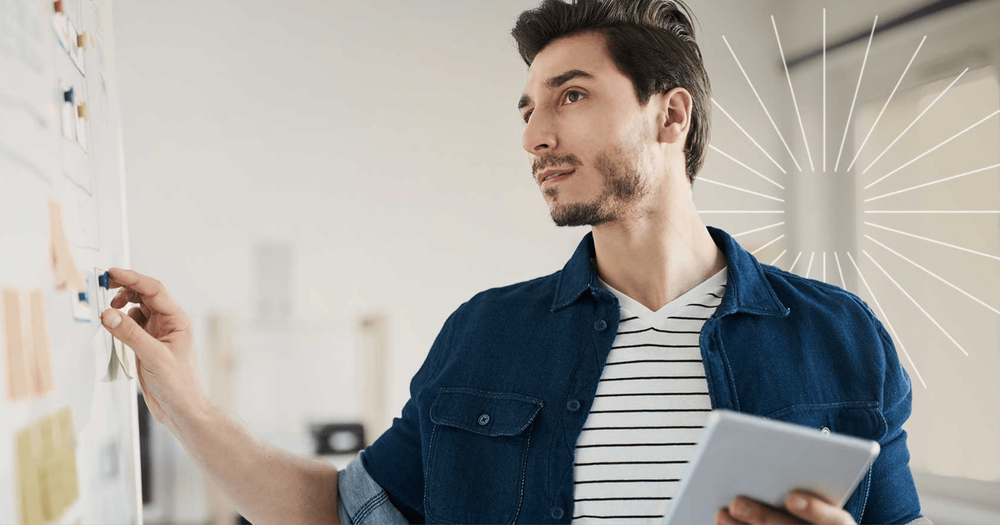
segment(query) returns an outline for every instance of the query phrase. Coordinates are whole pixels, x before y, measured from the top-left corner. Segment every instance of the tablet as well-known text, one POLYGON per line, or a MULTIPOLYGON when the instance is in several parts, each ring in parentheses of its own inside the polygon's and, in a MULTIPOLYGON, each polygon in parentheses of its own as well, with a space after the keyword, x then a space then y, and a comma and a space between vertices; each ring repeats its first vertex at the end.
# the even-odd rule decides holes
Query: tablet
POLYGON ((804 489, 823 496, 843 507, 880 452, 878 442, 843 435, 831 434, 807 427, 724 410, 714 410, 710 415, 686 477, 681 482, 661 525, 687 525, 697 523, 714 523, 717 510, 728 507, 735 496, 741 495, 781 509, 789 492, 795 489, 804 489))

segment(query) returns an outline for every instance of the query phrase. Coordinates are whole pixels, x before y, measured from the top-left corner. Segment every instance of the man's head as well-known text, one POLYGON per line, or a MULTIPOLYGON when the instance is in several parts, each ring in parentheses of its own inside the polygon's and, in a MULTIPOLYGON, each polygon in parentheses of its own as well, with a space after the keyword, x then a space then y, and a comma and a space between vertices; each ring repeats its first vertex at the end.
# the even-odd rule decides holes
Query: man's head
POLYGON ((694 36, 689 9, 679 0, 577 0, 572 4, 557 0, 545 0, 541 6, 521 14, 512 33, 529 68, 529 81, 518 107, 526 123, 523 145, 531 156, 532 170, 552 208, 552 217, 558 225, 597 225, 640 212, 637 205, 675 165, 690 184, 703 163, 709 135, 709 83, 694 36), (580 168, 570 175, 543 181, 544 176, 580 168))

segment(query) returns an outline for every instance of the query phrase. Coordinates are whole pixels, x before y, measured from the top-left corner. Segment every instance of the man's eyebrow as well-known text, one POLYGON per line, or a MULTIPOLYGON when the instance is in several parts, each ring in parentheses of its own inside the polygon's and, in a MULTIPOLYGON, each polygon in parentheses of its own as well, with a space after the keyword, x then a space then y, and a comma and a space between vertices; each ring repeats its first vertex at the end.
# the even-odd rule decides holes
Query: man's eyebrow
MULTIPOLYGON (((553 89, 557 88, 573 79, 582 78, 591 80, 595 78, 591 73, 577 69, 573 69, 556 76, 547 79, 544 84, 547 89, 553 89)), ((531 103, 531 99, 527 94, 523 94, 518 103, 518 109, 519 111, 531 103)))

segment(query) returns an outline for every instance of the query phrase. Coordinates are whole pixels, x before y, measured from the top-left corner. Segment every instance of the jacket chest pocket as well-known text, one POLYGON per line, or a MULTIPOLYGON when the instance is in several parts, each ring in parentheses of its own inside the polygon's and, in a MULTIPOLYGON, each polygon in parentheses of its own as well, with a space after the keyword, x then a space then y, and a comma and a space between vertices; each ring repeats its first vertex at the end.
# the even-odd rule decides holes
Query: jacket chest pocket
POLYGON ((541 400, 511 393, 499 393, 460 388, 441 388, 430 410, 430 418, 434 424, 427 454, 424 503, 425 513, 429 521, 443 523, 515 523, 521 507, 533 423, 543 404, 541 400))
MULTIPOLYGON (((851 402, 842 403, 794 405, 769 414, 766 417, 813 428, 826 433, 833 433, 853 436, 878 442, 884 437, 887 427, 876 402, 851 402)), ((844 505, 844 509, 851 514, 856 522, 860 523, 867 500, 871 473, 870 468, 844 505)))

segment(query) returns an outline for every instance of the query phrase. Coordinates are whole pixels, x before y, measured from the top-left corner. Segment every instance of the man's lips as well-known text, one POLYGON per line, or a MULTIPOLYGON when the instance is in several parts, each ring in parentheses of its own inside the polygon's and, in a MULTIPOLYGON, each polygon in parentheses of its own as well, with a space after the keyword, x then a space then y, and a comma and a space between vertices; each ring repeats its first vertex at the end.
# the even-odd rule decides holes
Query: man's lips
POLYGON ((539 175, 539 184, 543 184, 548 181, 555 181, 560 180, 571 174, 575 173, 575 169, 570 170, 561 169, 557 170, 547 170, 539 175))

